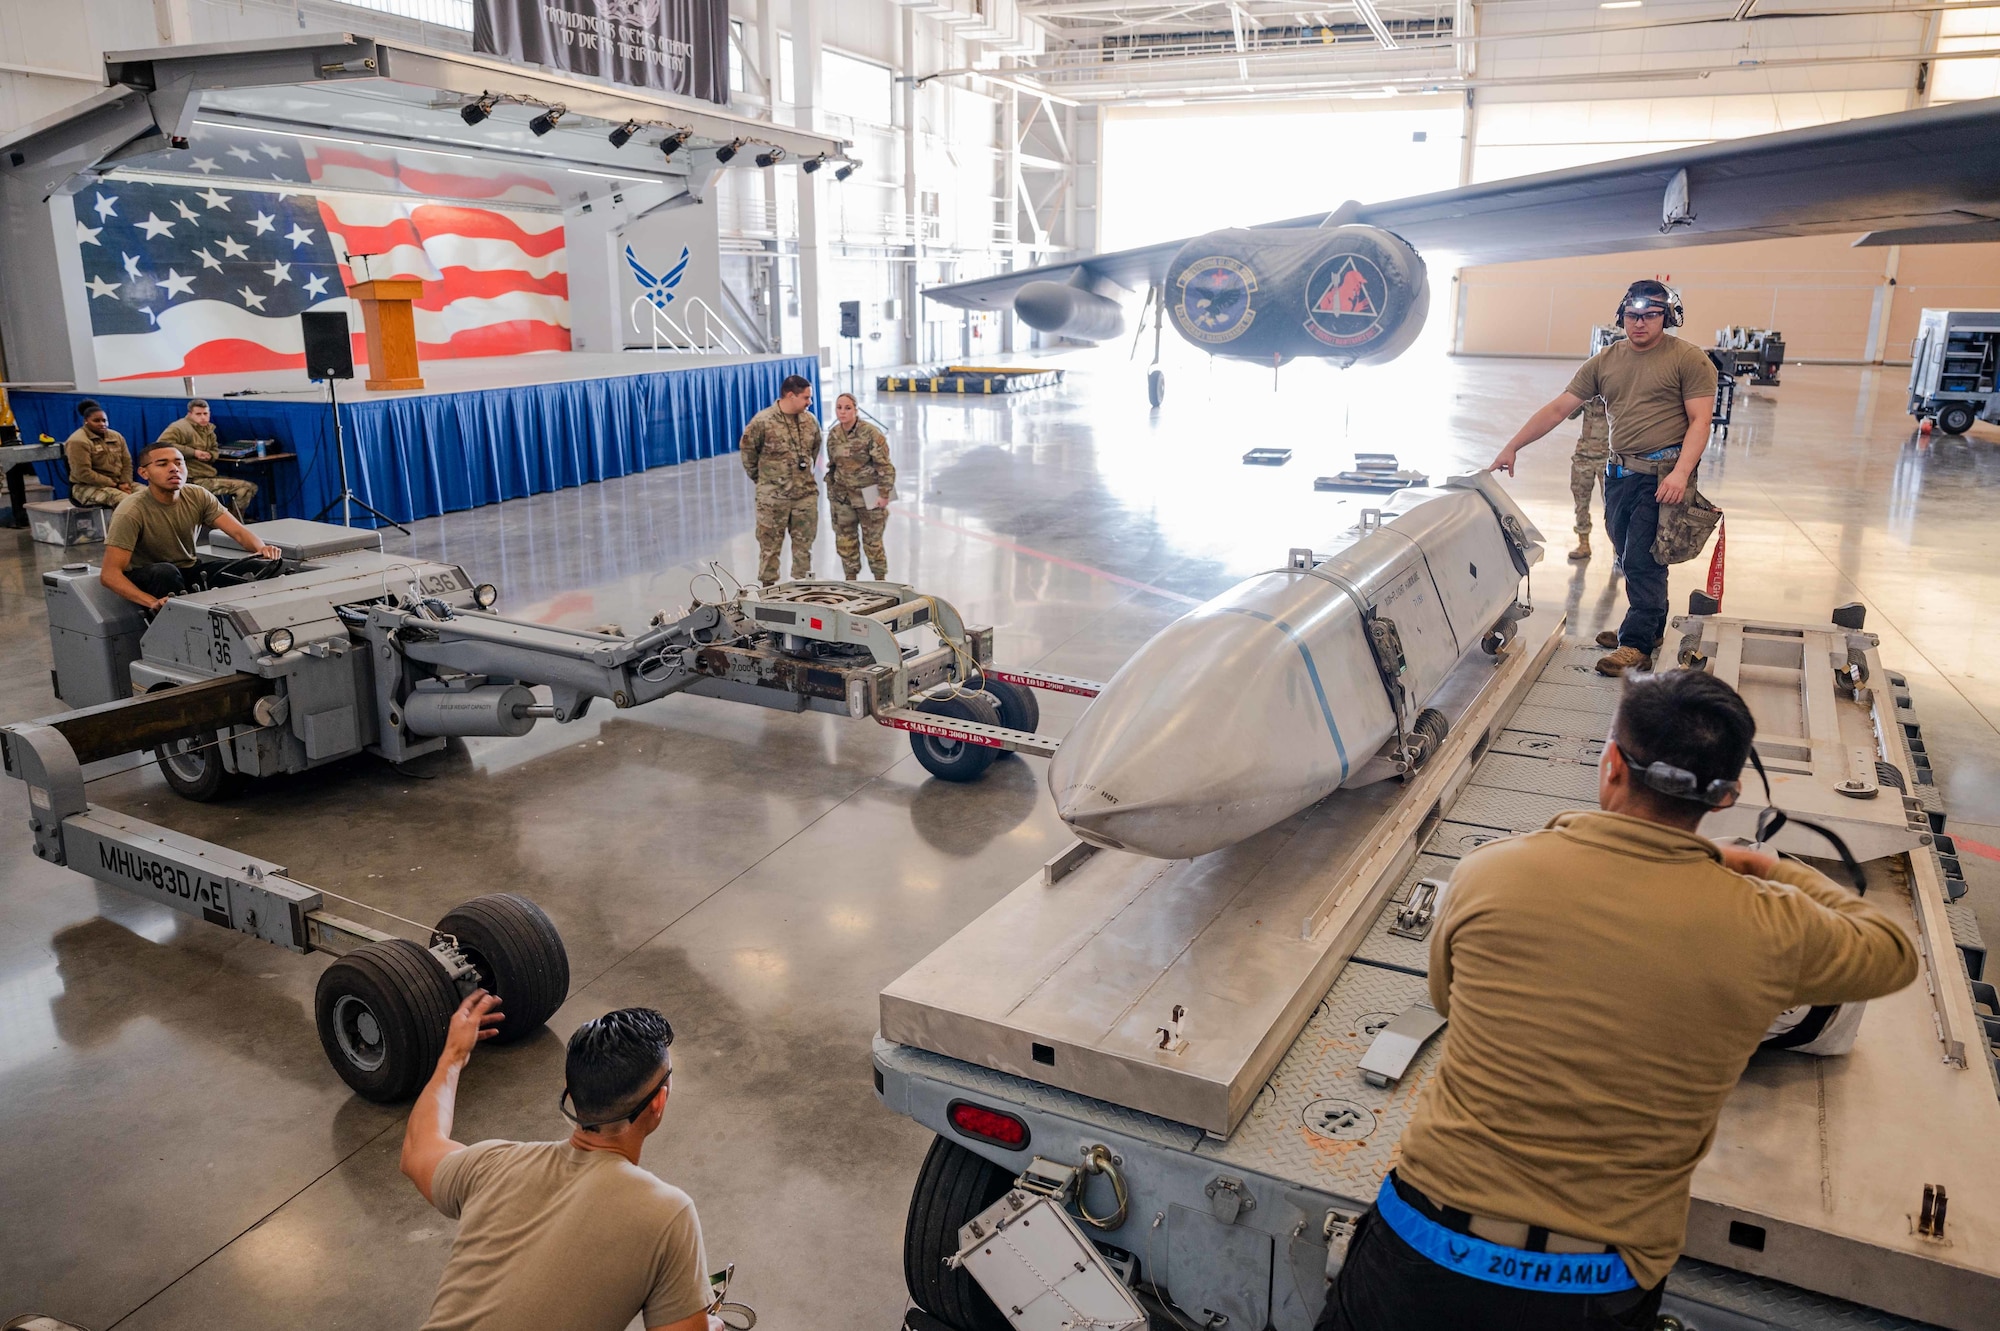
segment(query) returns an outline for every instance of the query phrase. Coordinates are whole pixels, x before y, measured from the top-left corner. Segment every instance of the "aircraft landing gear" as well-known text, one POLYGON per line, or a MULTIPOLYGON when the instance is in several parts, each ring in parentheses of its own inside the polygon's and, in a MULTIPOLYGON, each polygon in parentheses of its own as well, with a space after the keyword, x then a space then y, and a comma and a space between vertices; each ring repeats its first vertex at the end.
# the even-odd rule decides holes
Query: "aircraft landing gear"
POLYGON ((1148 380, 1148 393, 1150 405, 1156 409, 1160 407, 1164 399, 1166 388, 1165 374, 1162 370, 1156 368, 1149 371, 1148 380))

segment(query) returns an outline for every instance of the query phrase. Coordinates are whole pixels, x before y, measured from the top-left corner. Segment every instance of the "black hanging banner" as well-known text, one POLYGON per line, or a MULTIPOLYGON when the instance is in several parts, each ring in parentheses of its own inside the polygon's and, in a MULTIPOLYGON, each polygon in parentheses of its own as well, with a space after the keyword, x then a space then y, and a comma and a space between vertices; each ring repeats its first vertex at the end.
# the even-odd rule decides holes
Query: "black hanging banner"
POLYGON ((727 105, 729 98, 727 49, 729 0, 475 0, 474 52, 727 105))

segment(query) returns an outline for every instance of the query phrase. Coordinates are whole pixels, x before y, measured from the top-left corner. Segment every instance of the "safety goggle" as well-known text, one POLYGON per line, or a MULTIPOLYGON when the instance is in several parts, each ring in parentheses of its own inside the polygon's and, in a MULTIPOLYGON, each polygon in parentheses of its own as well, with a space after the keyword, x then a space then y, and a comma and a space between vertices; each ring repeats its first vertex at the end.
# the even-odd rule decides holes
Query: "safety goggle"
POLYGON ((559 1112, 574 1125, 586 1131, 595 1130, 621 1122, 632 1125, 645 1111, 656 1094, 671 1082, 673 1070, 670 1064, 664 1076, 640 1099, 635 1107, 629 1114, 587 1124, 571 1109, 572 1099, 570 1090, 566 1085, 559 1099, 559 1112))

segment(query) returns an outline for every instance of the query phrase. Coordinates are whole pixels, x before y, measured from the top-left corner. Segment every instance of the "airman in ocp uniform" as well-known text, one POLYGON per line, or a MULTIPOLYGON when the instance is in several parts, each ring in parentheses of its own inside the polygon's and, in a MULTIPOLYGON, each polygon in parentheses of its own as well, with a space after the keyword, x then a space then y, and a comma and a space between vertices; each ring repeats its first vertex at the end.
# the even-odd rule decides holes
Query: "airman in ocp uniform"
POLYGON ((791 539, 791 578, 811 578, 812 547, 817 533, 819 490, 813 470, 821 441, 820 425, 810 411, 812 385, 804 376, 792 375, 782 381, 780 401, 753 416, 739 441, 743 466, 756 486, 756 532, 760 556, 758 580, 766 584, 778 581, 779 561, 787 533, 791 539))
POLYGON ((885 434, 870 422, 861 421, 853 394, 841 393, 836 400, 837 425, 827 434, 828 490, 836 548, 847 580, 858 579, 864 550, 872 579, 886 581, 889 575, 883 536, 896 477, 885 434), (874 486, 876 493, 871 504, 865 488, 874 486))
POLYGON ((1581 432, 1572 458, 1570 483, 1575 509, 1575 531, 1579 542, 1567 558, 1580 562, 1590 559, 1591 503, 1593 493, 1601 487, 1610 451, 1610 429, 1603 398, 1597 397, 1585 403, 1576 414, 1582 418, 1581 432))

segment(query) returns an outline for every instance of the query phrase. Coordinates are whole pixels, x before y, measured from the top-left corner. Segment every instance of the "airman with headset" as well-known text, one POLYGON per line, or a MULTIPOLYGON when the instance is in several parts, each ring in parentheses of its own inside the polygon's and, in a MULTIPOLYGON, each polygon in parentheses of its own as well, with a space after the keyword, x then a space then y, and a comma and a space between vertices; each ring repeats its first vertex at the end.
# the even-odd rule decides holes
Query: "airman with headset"
POLYGON ((1544 1331, 1650 1330, 1685 1237, 1692 1174, 1712 1143, 1722 1105, 1777 1015, 1798 1005, 1850 1003, 1899 990, 1917 975, 1916 949, 1904 929, 1866 900, 1797 861, 1705 839, 1695 831, 1708 810, 1734 804, 1756 725, 1739 694, 1707 672, 1629 675, 1599 765, 1599 809, 1558 814, 1543 830, 1482 846, 1459 862, 1429 941, 1429 999, 1449 1021, 1436 1077, 1424 1090, 1401 1144, 1401 1160, 1356 1226, 1317 1331, 1426 1331, 1446 1327, 1531 1327, 1544 1331))
POLYGON ((1599 645, 1612 649, 1595 667, 1608 676, 1649 667, 1664 634, 1668 613, 1668 568, 1653 553, 1662 505, 1681 505, 1694 484, 1695 472, 1708 439, 1717 383, 1716 369, 1704 350, 1668 333, 1685 322, 1680 296, 1656 280, 1634 281, 1619 302, 1615 318, 1627 335, 1587 360, 1562 394, 1538 410, 1497 455, 1489 469, 1513 474, 1519 450, 1541 438, 1590 400, 1602 397, 1610 424, 1610 453, 1605 472, 1606 526, 1626 581, 1627 611, 1618 630, 1599 635, 1599 645))

